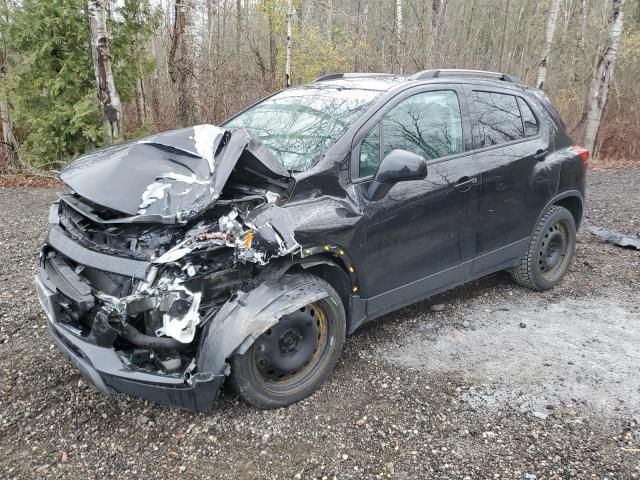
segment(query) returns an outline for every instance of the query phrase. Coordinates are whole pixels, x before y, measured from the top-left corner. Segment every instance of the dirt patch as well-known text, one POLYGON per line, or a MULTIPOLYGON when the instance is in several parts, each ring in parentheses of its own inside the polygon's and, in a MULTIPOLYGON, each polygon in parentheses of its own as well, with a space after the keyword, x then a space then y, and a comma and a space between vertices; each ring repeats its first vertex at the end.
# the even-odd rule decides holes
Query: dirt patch
POLYGON ((377 352, 393 364, 413 368, 429 373, 458 374, 470 385, 462 398, 477 408, 499 409, 509 407, 544 418, 555 408, 580 409, 595 415, 621 418, 640 415, 640 309, 633 289, 621 288, 585 298, 564 298, 551 302, 543 295, 496 295, 490 309, 482 300, 473 301, 460 317, 462 328, 450 327, 432 333, 429 328, 416 327, 406 345, 382 348, 377 352))
MULTIPOLYGON (((224 392, 213 414, 202 415, 168 409, 130 397, 106 397, 94 391, 53 347, 31 283, 38 249, 45 235, 48 206, 56 196, 51 189, 0 189, 0 405, 0 478, 254 478, 258 479, 485 478, 551 479, 556 478, 640 478, 640 417, 638 413, 639 317, 640 253, 601 243, 582 227, 576 258, 566 279, 556 289, 539 295, 519 287, 505 274, 497 274, 401 310, 367 325, 347 340, 345 350, 335 373, 314 396, 289 408, 265 412, 254 411, 224 392), (444 304, 444 311, 431 311, 432 304, 444 304)), ((587 222, 635 235, 640 229, 640 170, 595 172, 590 175, 587 222)))
POLYGON ((0 175, 0 188, 8 188, 19 187, 61 189, 63 185, 58 178, 56 172, 51 173, 37 174, 28 174, 24 173, 20 174, 8 174, 0 175))

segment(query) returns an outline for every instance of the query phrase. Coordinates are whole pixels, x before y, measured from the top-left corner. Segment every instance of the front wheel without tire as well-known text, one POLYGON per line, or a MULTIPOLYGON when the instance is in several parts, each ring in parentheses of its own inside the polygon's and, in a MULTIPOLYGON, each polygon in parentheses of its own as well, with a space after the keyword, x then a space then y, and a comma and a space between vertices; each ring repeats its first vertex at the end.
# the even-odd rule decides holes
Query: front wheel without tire
POLYGON ((571 213, 563 207, 555 205, 549 208, 538 222, 534 230, 527 253, 522 257, 519 265, 512 270, 512 276, 518 283, 534 290, 541 291, 550 289, 559 283, 566 273, 573 257, 576 245, 576 228, 575 221, 571 213))
POLYGON ((282 317, 279 321, 257 339, 245 354, 232 356, 229 380, 232 389, 247 403, 262 409, 272 409, 286 406, 301 400, 315 392, 334 369, 343 346, 346 329, 346 316, 340 296, 330 284, 316 276, 304 274, 327 291, 328 296, 282 317))

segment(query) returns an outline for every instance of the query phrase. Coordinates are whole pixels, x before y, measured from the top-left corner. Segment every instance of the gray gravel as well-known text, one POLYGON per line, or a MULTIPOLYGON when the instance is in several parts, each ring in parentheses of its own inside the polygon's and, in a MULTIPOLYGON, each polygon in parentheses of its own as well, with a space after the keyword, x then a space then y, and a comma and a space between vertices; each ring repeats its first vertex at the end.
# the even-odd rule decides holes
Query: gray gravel
MULTIPOLYGON (((594 478, 640 478, 640 318, 638 294, 640 283, 640 253, 601 243, 582 228, 576 258, 566 281, 552 291, 537 295, 515 285, 506 274, 497 274, 394 313, 362 328, 346 342, 345 351, 335 373, 317 394, 289 408, 266 412, 254 411, 225 392, 213 413, 206 415, 172 410, 129 397, 105 397, 95 392, 53 347, 31 283, 38 248, 45 235, 47 209, 55 194, 48 190, 0 189, 0 452, 0 478, 329 478, 474 478, 594 478)), ((590 172, 588 223, 632 234, 640 234, 640 170, 590 172)))

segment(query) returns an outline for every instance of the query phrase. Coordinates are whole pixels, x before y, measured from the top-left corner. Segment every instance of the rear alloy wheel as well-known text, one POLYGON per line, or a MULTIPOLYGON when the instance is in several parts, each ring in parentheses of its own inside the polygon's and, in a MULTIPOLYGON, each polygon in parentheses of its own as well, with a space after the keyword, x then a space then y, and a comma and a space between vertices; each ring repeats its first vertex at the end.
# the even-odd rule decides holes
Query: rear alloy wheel
POLYGON ((575 221, 571 213, 565 208, 558 206, 551 206, 536 225, 527 254, 521 260, 520 265, 513 269, 512 275, 516 281, 522 285, 535 290, 541 291, 550 289, 559 283, 566 273, 574 255, 576 243, 576 230, 575 221))
POLYGON ((333 370, 342 348, 346 329, 346 320, 343 306, 340 297, 330 284, 317 277, 311 277, 326 290, 329 296, 282 317, 279 321, 259 337, 245 354, 234 356, 231 361, 230 385, 241 398, 254 406, 266 409, 284 407, 313 394, 333 370))

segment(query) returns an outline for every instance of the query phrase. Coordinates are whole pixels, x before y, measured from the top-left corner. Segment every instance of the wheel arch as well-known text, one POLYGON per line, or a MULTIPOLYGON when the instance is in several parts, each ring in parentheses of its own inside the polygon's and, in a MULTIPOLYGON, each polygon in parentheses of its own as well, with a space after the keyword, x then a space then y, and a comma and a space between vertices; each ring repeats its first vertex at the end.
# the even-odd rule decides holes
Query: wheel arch
POLYGON ((554 204, 565 208, 571 213, 574 219, 576 225, 576 229, 579 228, 582 221, 583 213, 583 205, 582 198, 578 196, 574 195, 569 195, 571 196, 566 196, 557 200, 554 204))
POLYGON ((336 248, 336 252, 327 251, 296 259, 287 269, 284 273, 291 273, 297 270, 312 274, 321 278, 327 282, 334 288, 341 298, 347 319, 347 331, 351 332, 352 314, 352 307, 351 303, 352 295, 358 291, 357 274, 355 267, 351 264, 350 259, 346 253, 342 250, 336 248), (343 251, 342 255, 338 252, 343 251))
POLYGON ((584 209, 584 201, 582 193, 577 190, 569 190, 556 195, 548 202, 540 213, 536 221, 536 225, 544 215, 548 208, 555 205, 565 208, 572 214, 576 225, 576 230, 581 226, 584 209))

